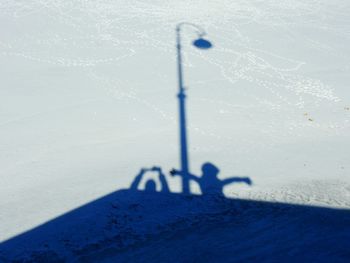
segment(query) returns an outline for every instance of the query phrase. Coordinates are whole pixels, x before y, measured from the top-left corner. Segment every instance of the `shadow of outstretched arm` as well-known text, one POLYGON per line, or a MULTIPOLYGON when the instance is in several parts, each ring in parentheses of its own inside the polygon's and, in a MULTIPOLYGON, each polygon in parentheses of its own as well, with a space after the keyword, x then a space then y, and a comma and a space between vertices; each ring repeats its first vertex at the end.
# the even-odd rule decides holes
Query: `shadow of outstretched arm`
POLYGON ((161 191, 165 193, 170 193, 170 190, 164 174, 161 171, 159 174, 159 178, 161 185, 161 191))
POLYGON ((142 177, 146 171, 146 169, 141 169, 139 173, 135 178, 130 187, 130 191, 131 190, 137 191, 139 185, 142 179, 142 177))
POLYGON ((151 169, 154 171, 157 171, 159 175, 159 179, 161 184, 161 192, 166 193, 170 193, 170 190, 165 176, 160 167, 155 166, 151 169))
POLYGON ((233 183, 246 183, 248 185, 252 185, 252 182, 250 178, 248 177, 233 177, 229 178, 222 180, 222 184, 225 185, 233 183))
POLYGON ((200 182, 200 178, 195 175, 194 175, 190 173, 185 173, 182 171, 174 169, 173 168, 170 172, 171 175, 174 176, 182 176, 182 177, 186 176, 191 180, 193 180, 197 182, 198 183, 200 182))

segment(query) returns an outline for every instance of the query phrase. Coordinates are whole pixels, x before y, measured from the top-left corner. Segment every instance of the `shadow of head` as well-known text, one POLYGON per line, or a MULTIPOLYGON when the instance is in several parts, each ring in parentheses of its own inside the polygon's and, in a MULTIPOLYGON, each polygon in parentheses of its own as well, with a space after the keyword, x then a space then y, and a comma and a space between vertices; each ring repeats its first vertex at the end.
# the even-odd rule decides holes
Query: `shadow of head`
POLYGON ((157 188, 156 190, 156 183, 153 179, 149 179, 145 184, 145 191, 148 192, 156 192, 157 188))
POLYGON ((213 164, 209 162, 207 162, 203 164, 201 168, 203 175, 214 177, 218 177, 217 176, 220 171, 220 169, 218 167, 213 164))

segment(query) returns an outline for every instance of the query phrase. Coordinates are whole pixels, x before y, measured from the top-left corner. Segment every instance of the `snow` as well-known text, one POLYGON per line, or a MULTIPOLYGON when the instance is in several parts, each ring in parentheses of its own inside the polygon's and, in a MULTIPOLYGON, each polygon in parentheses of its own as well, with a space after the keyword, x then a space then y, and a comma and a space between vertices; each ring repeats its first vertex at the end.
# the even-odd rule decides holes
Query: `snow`
MULTIPOLYGON (((350 209, 350 177, 349 173, 350 139, 350 59, 350 4, 345 0, 328 1, 324 0, 218 1, 135 1, 84 0, 78 1, 5 0, 0 2, 0 165, 0 242, 12 238, 71 210, 114 191, 127 188, 141 167, 161 166, 164 171, 179 167, 177 108, 176 94, 177 88, 175 41, 175 27, 178 22, 187 21, 204 27, 215 47, 207 51, 198 50, 190 45, 196 35, 191 28, 184 29, 184 75, 188 98, 190 170, 199 175, 201 165, 209 160, 220 168, 220 178, 235 176, 249 176, 254 186, 234 185, 225 188, 225 196, 245 199, 350 209)), ((175 193, 180 191, 179 179, 167 176, 170 187, 175 193)), ((198 194, 198 185, 192 184, 192 190, 198 194)))

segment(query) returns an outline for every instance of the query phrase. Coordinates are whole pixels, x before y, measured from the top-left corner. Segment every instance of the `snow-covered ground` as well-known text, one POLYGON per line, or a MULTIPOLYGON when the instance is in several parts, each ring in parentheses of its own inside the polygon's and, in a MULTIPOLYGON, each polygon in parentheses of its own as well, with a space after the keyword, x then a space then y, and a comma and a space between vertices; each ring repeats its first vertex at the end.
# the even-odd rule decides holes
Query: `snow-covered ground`
MULTIPOLYGON (((188 111, 191 172, 199 175, 202 162, 211 161, 221 168, 220 179, 234 175, 249 176, 254 182, 253 186, 235 185, 224 188, 227 196, 240 198, 333 207, 350 208, 350 2, 346 0, 218 1, 173 1, 163 0, 141 1, 134 0, 124 1, 99 0, 63 1, 28 0, 24 1, 1 0, 0 8, 0 241, 8 239, 83 204, 121 188, 127 188, 141 167, 159 165, 166 171, 178 166, 177 84, 175 42, 175 27, 178 22, 187 21, 200 25, 206 29, 214 47, 207 51, 196 50, 190 43, 197 36, 191 28, 184 29, 185 79, 188 95, 188 111)), ((169 176, 168 180, 174 193, 181 189, 178 179, 169 176)), ((197 185, 192 185, 193 191, 199 191, 197 185)))

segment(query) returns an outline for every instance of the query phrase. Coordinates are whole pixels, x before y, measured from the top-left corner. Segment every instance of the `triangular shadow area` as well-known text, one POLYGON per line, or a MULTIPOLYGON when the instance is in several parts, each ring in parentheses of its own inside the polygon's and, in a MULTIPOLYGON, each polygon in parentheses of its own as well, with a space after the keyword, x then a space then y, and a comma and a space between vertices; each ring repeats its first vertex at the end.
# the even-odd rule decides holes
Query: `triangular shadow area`
POLYGON ((225 198, 216 196, 186 196, 181 194, 149 192, 126 190, 119 190, 78 208, 0 244, 0 262, 81 262, 283 262, 350 262, 350 210, 333 209, 309 206, 225 198))

